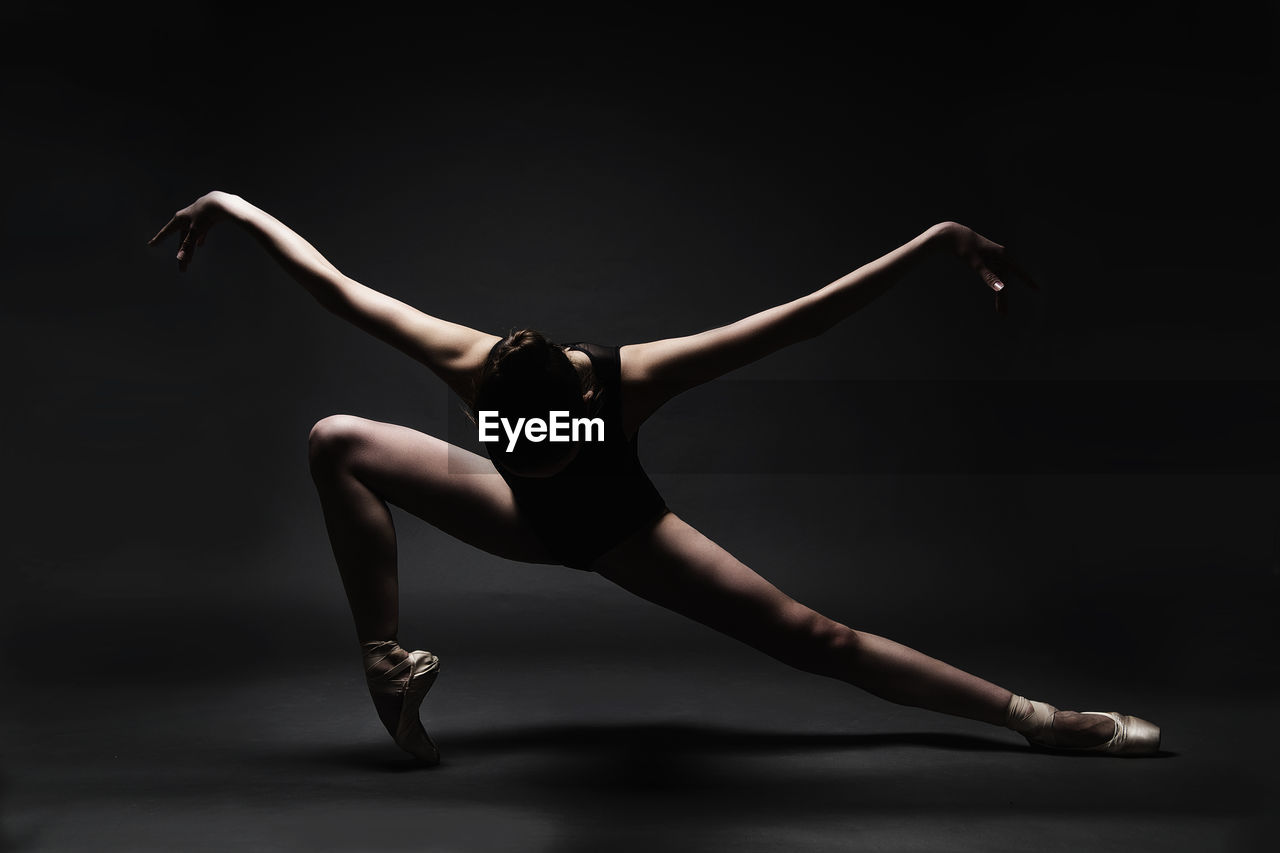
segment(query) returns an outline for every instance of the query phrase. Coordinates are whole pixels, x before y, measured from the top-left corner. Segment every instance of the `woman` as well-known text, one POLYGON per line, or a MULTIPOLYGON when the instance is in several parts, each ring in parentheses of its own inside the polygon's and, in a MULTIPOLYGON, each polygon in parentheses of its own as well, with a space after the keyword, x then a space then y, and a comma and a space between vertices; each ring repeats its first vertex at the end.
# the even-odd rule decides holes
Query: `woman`
POLYGON ((368 686, 379 717, 399 747, 430 764, 440 757, 418 718, 419 706, 438 673, 439 659, 427 651, 408 652, 399 646, 396 538, 388 504, 394 504, 455 537, 503 558, 592 570, 623 588, 749 644, 793 667, 849 682, 887 700, 1008 727, 1039 748, 1121 754, 1157 752, 1160 729, 1145 720, 1112 712, 1069 712, 1024 697, 890 640, 839 624, 792 599, 670 511, 639 465, 635 439, 643 422, 673 396, 790 345, 821 334, 889 288, 927 253, 952 254, 970 266, 996 296, 997 309, 1004 311, 1006 272, 1030 281, 999 245, 954 222, 941 223, 880 258, 803 297, 699 334, 619 347, 582 343, 562 346, 529 329, 499 337, 433 317, 348 278, 291 229, 238 196, 213 191, 175 214, 149 244, 179 234, 178 267, 184 272, 212 226, 225 218, 246 228, 284 269, 330 311, 422 362, 456 392, 491 434, 502 423, 487 459, 406 427, 345 415, 325 417, 310 431, 311 471, 362 649, 368 686), (546 425, 557 413, 603 429, 566 441, 552 441, 546 425))

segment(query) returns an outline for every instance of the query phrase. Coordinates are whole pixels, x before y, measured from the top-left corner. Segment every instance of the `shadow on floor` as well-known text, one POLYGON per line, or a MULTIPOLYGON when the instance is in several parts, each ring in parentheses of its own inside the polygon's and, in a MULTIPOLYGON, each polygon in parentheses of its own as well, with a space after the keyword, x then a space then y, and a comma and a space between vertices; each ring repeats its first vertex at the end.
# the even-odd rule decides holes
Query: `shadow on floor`
MULTIPOLYGON (((1055 755, 1061 758, 1106 760, 1116 758, 1098 753, 1057 751, 1030 747, 1010 740, 949 733, 914 732, 857 734, 758 731, 676 723, 608 725, 551 724, 450 734, 440 745, 442 751, 459 763, 469 757, 517 756, 530 752, 556 752, 566 757, 587 753, 603 761, 612 756, 622 761, 637 755, 672 758, 717 755, 735 755, 746 758, 776 754, 913 747, 950 751, 1055 755)), ((355 744, 343 747, 291 752, 285 755, 300 763, 396 771, 426 769, 410 758, 388 758, 366 744, 355 744)), ((1178 754, 1164 749, 1155 755, 1124 757, 1128 759, 1171 758, 1178 754)))

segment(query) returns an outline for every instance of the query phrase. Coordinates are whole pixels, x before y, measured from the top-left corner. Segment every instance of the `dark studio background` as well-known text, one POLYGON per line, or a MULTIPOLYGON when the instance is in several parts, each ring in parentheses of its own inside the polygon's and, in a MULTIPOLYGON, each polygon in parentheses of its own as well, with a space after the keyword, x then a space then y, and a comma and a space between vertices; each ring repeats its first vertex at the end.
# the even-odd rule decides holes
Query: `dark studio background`
POLYGON ((541 12, 235 11, 225 7, 85 11, 59 4, 5 11, 3 56, 5 444, 4 732, 0 811, 3 849, 678 849, 1254 849, 1274 832, 1277 537, 1275 191, 1276 18, 1270 6, 1143 4, 1055 7, 694 13, 630 4, 579 17, 541 12), (439 652, 445 666, 423 712, 445 764, 410 773, 367 705, 350 622, 306 465, 306 432, 322 416, 343 411, 460 439, 448 392, 420 365, 322 311, 243 234, 219 225, 187 274, 145 241, 178 209, 213 188, 237 192, 298 230, 349 275, 435 314, 492 332, 531 325, 558 339, 626 343, 700 331, 809 292, 945 219, 957 219, 1015 250, 1041 278, 1037 294, 1013 281, 1007 317, 959 263, 932 262, 835 330, 679 398, 643 428, 642 457, 674 510, 800 600, 845 623, 891 637, 1059 707, 1114 709, 1160 722, 1168 755, 1144 762, 1029 755, 1011 733, 895 705, 801 673, 574 570, 513 564, 454 541, 399 510, 403 643, 439 652))

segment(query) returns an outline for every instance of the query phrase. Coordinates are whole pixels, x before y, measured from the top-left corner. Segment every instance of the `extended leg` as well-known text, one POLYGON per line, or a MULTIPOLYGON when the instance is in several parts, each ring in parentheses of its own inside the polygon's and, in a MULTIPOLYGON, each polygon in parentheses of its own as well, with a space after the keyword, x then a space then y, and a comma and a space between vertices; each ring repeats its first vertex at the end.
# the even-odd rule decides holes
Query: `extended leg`
MULTIPOLYGON (((629 539, 598 560, 593 570, 634 593, 742 641, 794 667, 845 681, 890 701, 1004 726, 1012 695, 1010 691, 894 641, 840 624, 795 601, 671 512, 661 518, 653 528, 629 539)), ((1110 722, 1061 712, 1064 716, 1053 724, 1070 733, 1077 732, 1090 743, 1110 737, 1110 722)))

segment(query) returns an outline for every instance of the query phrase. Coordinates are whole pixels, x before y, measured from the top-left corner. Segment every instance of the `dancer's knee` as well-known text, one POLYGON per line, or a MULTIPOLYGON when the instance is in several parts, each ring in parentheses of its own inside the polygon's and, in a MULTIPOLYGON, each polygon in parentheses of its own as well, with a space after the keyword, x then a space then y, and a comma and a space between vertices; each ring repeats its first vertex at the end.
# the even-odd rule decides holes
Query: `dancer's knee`
POLYGON ((806 608, 807 610, 788 615, 785 621, 784 639, 774 656, 790 666, 808 672, 823 674, 832 674, 847 668, 846 659, 857 643, 857 634, 848 627, 806 608))
POLYGON ((313 477, 324 473, 328 473, 348 459, 363 438, 364 424, 360 418, 343 414, 335 414, 323 418, 314 424, 310 431, 308 439, 308 452, 310 467, 313 477))

